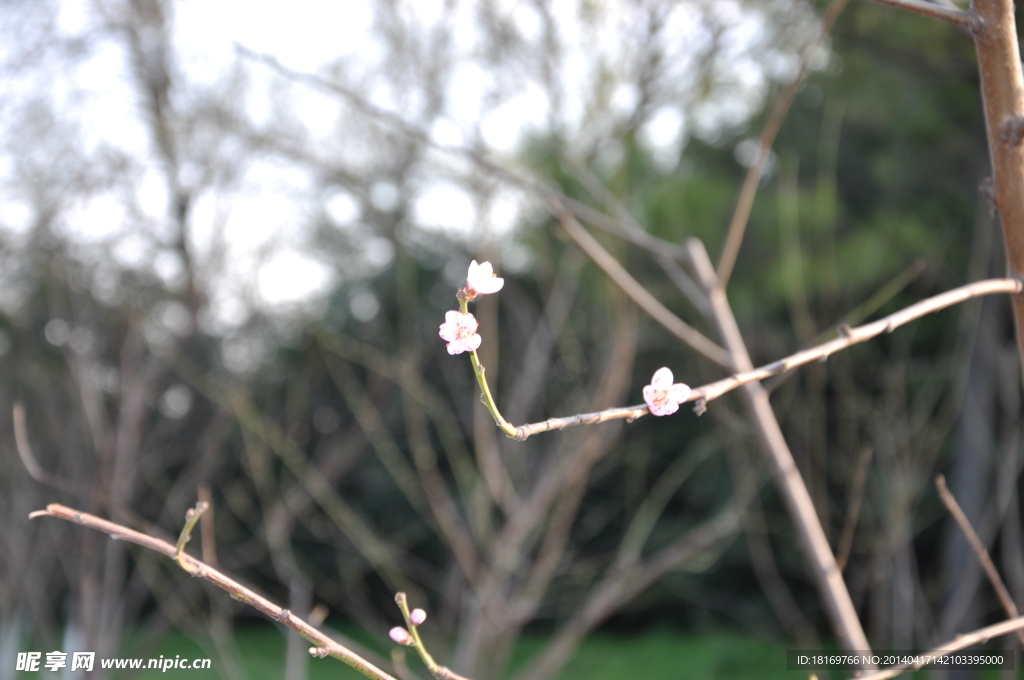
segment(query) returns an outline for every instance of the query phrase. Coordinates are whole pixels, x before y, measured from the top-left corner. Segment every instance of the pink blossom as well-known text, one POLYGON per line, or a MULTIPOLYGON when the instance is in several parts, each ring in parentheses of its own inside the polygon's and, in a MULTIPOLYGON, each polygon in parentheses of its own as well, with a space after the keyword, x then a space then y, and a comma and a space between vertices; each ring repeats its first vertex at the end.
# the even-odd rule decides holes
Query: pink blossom
POLYGON ((469 267, 465 290, 467 300, 473 300, 478 294, 490 294, 498 291, 503 287, 504 279, 496 276, 493 271, 492 265, 488 261, 479 265, 474 259, 469 267))
POLYGON ((480 346, 482 339, 476 332, 478 327, 478 322, 472 314, 451 310, 446 313, 446 322, 440 325, 439 336, 446 341, 449 354, 453 355, 468 351, 474 351, 480 346))
POLYGON ((669 415, 677 411, 679 404, 683 403, 691 393, 690 387, 682 383, 673 384, 673 375, 670 369, 664 367, 655 371, 651 384, 643 387, 643 395, 651 414, 657 416, 669 415))
POLYGON ((392 640, 402 645, 411 646, 414 644, 414 640, 412 636, 404 627, 396 626, 389 631, 389 635, 392 640))
POLYGON ((410 620, 412 624, 417 626, 421 624, 426 620, 427 616, 426 612, 422 608, 413 609, 410 615, 410 620))

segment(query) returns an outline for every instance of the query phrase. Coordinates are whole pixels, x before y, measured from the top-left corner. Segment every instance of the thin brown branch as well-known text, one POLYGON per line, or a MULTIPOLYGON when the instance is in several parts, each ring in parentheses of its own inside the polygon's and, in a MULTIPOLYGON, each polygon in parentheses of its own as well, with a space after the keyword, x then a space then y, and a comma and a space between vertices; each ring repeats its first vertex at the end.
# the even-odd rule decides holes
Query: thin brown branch
MULTIPOLYGON (((1024 629, 1024 617, 1018 617, 974 631, 970 633, 958 636, 953 640, 916 656, 929 658, 944 657, 956 651, 987 642, 992 639, 1006 634, 1024 629)), ((928 665, 924 663, 906 664, 896 666, 866 675, 857 676, 857 680, 887 680, 909 671, 915 671, 928 665)))
POLYGON ((98 489, 91 489, 49 472, 39 464, 29 441, 24 405, 19 401, 14 404, 12 411, 12 418, 17 452, 27 473, 38 482, 60 491, 85 499, 94 499, 127 521, 151 533, 166 536, 162 529, 145 520, 123 504, 112 499, 105 491, 98 489))
POLYGON ((879 3, 907 10, 921 15, 944 20, 960 28, 971 29, 974 25, 975 20, 969 12, 921 0, 873 0, 879 3))
POLYGON ((679 489, 703 461, 707 459, 714 450, 711 446, 692 454, 678 456, 659 477, 649 492, 644 495, 644 499, 627 526, 617 552, 615 562, 615 568, 622 568, 636 564, 640 559, 643 550, 666 506, 679 489))
MULTIPOLYGON (((614 233, 652 253, 659 265, 698 311, 706 316, 710 313, 706 296, 689 274, 680 267, 679 261, 689 262, 688 252, 678 245, 653 236, 643 229, 621 201, 601 181, 589 168, 566 161, 562 164, 608 211, 614 214, 618 221, 614 233), (675 251, 676 257, 669 256, 675 251)), ((586 222, 578 210, 571 211, 586 222)))
POLYGON ((711 518, 687 531, 646 560, 608 573, 588 594, 580 610, 558 629, 542 652, 514 676, 516 680, 536 679, 545 680, 552 677, 563 665, 582 639, 626 601, 640 593, 665 574, 679 567, 694 557, 714 547, 735 534, 745 507, 758 488, 752 474, 748 474, 743 480, 730 501, 711 518))
POLYGON ((363 385, 346 362, 326 361, 326 366, 348 409, 362 429, 374 452, 410 505, 420 515, 426 514, 427 508, 422 487, 417 482, 417 476, 413 467, 406 459, 382 414, 369 397, 363 385))
POLYGON ((674 314, 629 274, 615 258, 588 232, 583 228, 572 214, 560 204, 552 201, 551 210, 558 218, 562 227, 584 252, 641 308, 668 330, 692 348, 720 366, 732 369, 729 356, 726 351, 674 314))
MULTIPOLYGON (((816 511, 814 504, 795 462, 770 403, 768 393, 760 383, 751 383, 744 386, 742 397, 761 445, 772 464, 776 489, 783 500, 799 537, 806 561, 840 644, 848 651, 871 649, 816 511)), ((692 237, 686 242, 698 282, 705 288, 720 335, 736 366, 742 369, 752 367, 750 356, 728 300, 702 242, 692 237)))
POLYGON ((198 486, 197 495, 199 501, 206 504, 208 509, 202 516, 200 521, 201 531, 201 553, 204 561, 216 569, 218 563, 214 530, 214 511, 212 503, 212 495, 208 484, 203 483, 198 486))
MULTIPOLYGON (((821 643, 815 629, 808 620, 779 570, 770 535, 769 525, 759 496, 754 495, 741 519, 749 559, 756 579, 767 599, 778 621, 789 636, 796 641, 800 649, 820 649, 821 643)), ((726 447, 726 457, 732 478, 739 479, 754 465, 760 467, 755 460, 756 453, 749 451, 745 441, 737 439, 732 432, 723 432, 723 439, 734 441, 726 447)), ((725 430, 728 426, 723 419, 717 419, 725 430)))
MULTIPOLYGON (((319 658, 331 656, 341 660, 364 675, 377 680, 395 680, 395 678, 335 641, 303 620, 201 561, 182 552, 179 557, 182 567, 192 575, 201 578, 226 591, 234 599, 250 605, 273 620, 279 622, 295 631, 317 646, 310 649, 310 654, 319 658)), ((113 539, 131 542, 175 560, 177 549, 173 544, 60 504, 51 504, 44 510, 34 512, 29 515, 30 519, 47 516, 57 517, 107 534, 113 539)))
MULTIPOLYGON (((995 294, 1017 294, 1024 291, 1024 283, 1016 279, 990 279, 969 284, 923 300, 879 320, 854 328, 840 326, 840 337, 773 362, 693 389, 687 401, 696 402, 695 411, 702 414, 707 403, 741 386, 786 373, 798 367, 817 361, 823 361, 837 352, 893 330, 923 316, 977 297, 995 294)), ((630 422, 649 413, 647 406, 641 405, 613 408, 605 411, 551 419, 518 427, 516 439, 522 440, 531 435, 581 424, 591 424, 624 417, 630 422)))
MULTIPOLYGON (((344 335, 320 333, 317 337, 317 342, 324 352, 360 365, 388 379, 402 389, 404 394, 427 413, 435 426, 460 493, 464 499, 477 496, 475 470, 470 460, 470 455, 461 433, 452 423, 457 423, 457 417, 448 404, 429 383, 425 382, 418 372, 405 370, 400 360, 383 352, 380 348, 344 335)), ((482 526, 480 518, 471 514, 470 519, 476 522, 477 531, 482 526)))
MULTIPOLYGON (((545 524, 559 498, 565 495, 569 489, 586 482, 594 465, 603 458, 616 436, 616 428, 607 428, 604 432, 593 431, 574 444, 571 449, 560 452, 541 473, 531 492, 509 518, 495 542, 495 554, 491 561, 494 566, 490 578, 492 583, 500 583, 518 570, 533 551, 523 544, 537 536, 535 529, 545 524)), ((616 325, 612 349, 602 369, 594 372, 601 377, 590 391, 592 403, 606 403, 619 397, 628 386, 636 349, 637 332, 634 324, 620 323, 616 325)))
POLYGON ((637 405, 635 406, 613 408, 598 412, 582 414, 562 418, 555 417, 541 422, 533 423, 517 427, 517 434, 515 439, 522 441, 534 434, 549 431, 558 430, 577 425, 590 424, 596 424, 616 419, 625 419, 630 423, 638 418, 649 413, 647 405, 637 405))
MULTIPOLYGON (((927 265, 925 259, 919 257, 890 280, 886 282, 863 302, 853 309, 842 316, 842 323, 849 325, 859 324, 869 317, 890 301, 919 276, 925 271, 927 265)), ((773 378, 764 385, 771 394, 791 377, 794 373, 788 373, 773 378)), ((820 331, 810 345, 818 344, 832 339, 836 331, 834 327, 820 331)))
POLYGON ((1018 279, 990 279, 969 284, 923 300, 879 320, 854 328, 841 325, 839 329, 840 337, 755 369, 741 373, 696 389, 691 394, 689 400, 698 400, 710 401, 742 385, 787 372, 792 369, 816 361, 824 361, 832 354, 885 333, 889 333, 901 326, 929 314, 973 298, 994 294, 1017 294, 1024 290, 1024 284, 1018 279))
POLYGON ((868 468, 873 454, 873 449, 869 446, 864 446, 859 455, 857 465, 851 485, 851 499, 848 509, 846 519, 837 548, 836 562, 840 572, 845 569, 851 552, 854 535, 862 504, 868 468))
POLYGON ((178 355, 174 364, 175 371, 214 402, 231 410, 241 427, 244 436, 251 436, 263 442, 297 479, 306 479, 305 487, 309 494, 357 548, 360 555, 369 562, 385 582, 395 589, 415 590, 415 586, 406 579, 397 562, 401 551, 378 537, 365 518, 342 497, 333 486, 320 475, 305 475, 309 461, 292 439, 273 422, 262 417, 256 407, 245 394, 238 392, 227 392, 212 385, 205 374, 185 356, 178 355))
MULTIPOLYGON (((761 177, 775 139, 807 71, 808 59, 806 52, 811 46, 802 54, 800 69, 796 76, 779 95, 759 138, 757 155, 752 165, 748 168, 727 233, 726 239, 717 269, 717 277, 722 287, 726 288, 741 246, 761 177)), ((819 36, 813 44, 820 42, 827 34, 838 15, 845 7, 849 0, 832 0, 822 17, 819 36)))
POLYGON ((628 241, 655 254, 668 257, 685 264, 689 264, 689 255, 681 245, 653 236, 646 231, 633 229, 631 225, 635 221, 631 216, 628 222, 624 222, 584 203, 573 198, 555 193, 554 197, 579 219, 607 233, 615 235, 628 241))
MULTIPOLYGON (((935 480, 936 487, 940 496, 950 513, 961 529, 976 555, 1001 603, 1008 616, 1014 618, 1019 616, 1018 609, 995 566, 987 550, 960 506, 948 488, 943 475, 938 475, 935 480)), ((1024 646, 1024 631, 1017 631, 1017 635, 1024 646)))

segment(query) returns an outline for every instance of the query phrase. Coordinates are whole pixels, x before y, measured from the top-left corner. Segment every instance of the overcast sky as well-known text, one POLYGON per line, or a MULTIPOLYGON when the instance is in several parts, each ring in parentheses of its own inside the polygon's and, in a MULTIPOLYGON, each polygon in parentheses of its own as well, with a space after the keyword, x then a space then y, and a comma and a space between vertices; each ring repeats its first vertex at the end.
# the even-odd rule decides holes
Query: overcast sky
MULTIPOLYGON (((0 47, 0 114, 12 121, 0 158, 0 228, 18 235, 36 220, 38 207, 19 184, 18 169, 34 155, 43 167, 65 157, 54 141, 38 144, 25 142, 25 101, 47 102, 64 127, 73 128, 85 155, 107 148, 119 149, 139 163, 128 192, 121 186, 96 187, 65 204, 55 226, 82 244, 102 244, 104 254, 126 267, 152 268, 172 287, 182 266, 167 241, 170 236, 167 186, 130 73, 127 49, 120 35, 98 31, 105 24, 97 6, 116 14, 118 4, 75 0, 17 4, 0 47), (25 22, 42 15, 45 30, 27 50, 25 22), (85 36, 86 47, 78 52, 57 49, 85 36)), ((445 80, 444 108, 426 132, 442 148, 479 144, 499 159, 511 159, 524 133, 545 131, 553 123, 584 145, 599 139, 636 108, 635 55, 643 46, 645 24, 634 4, 554 2, 550 10, 559 52, 548 78, 557 83, 558 102, 552 102, 539 63, 528 59, 547 50, 544 20, 532 2, 503 0, 489 4, 527 50, 502 73, 490 66, 480 22, 481 3, 412 0, 398 3, 400 17, 410 34, 425 42, 438 29, 450 30, 450 77, 445 80), (595 83, 609 71, 615 76, 604 113, 594 116, 595 83), (588 6, 605 8, 597 19, 579 14, 588 6)), ((341 229, 357 229, 367 205, 386 210, 405 197, 418 228, 447 230, 466 239, 468 253, 483 231, 510 239, 529 198, 512 187, 498 188, 483 210, 461 178, 473 171, 438 155, 441 171, 421 170, 416 181, 401 187, 379 181, 363 196, 341 188, 325 192, 303 165, 268 156, 250 159, 230 189, 199 192, 189 222, 189 242, 200 258, 222 238, 229 255, 206 271, 212 315, 224 329, 243 321, 252 307, 274 308, 305 303, 329 292, 343 274, 310 246, 305 229, 319 210, 341 229)), ((227 87, 241 63, 249 79, 241 107, 254 128, 271 128, 282 111, 281 78, 265 66, 239 56, 238 46, 272 56, 295 71, 340 75, 373 104, 417 125, 427 95, 419 85, 397 82, 371 1, 294 0, 288 3, 246 0, 178 0, 172 14, 177 106, 189 108, 192 98, 227 87)), ((651 106, 639 135, 667 172, 674 168, 687 138, 696 135, 712 141, 760 108, 770 82, 790 78, 798 63, 791 44, 768 50, 763 43, 775 39, 763 14, 731 0, 695 1, 668 4, 659 38, 664 56, 665 99, 651 106), (722 58, 712 67, 713 87, 697 100, 694 80, 713 37, 706 27, 710 15, 724 30, 718 37, 722 58)), ((290 116, 305 129, 310 150, 343 157, 351 168, 373 161, 374 150, 344 140, 351 109, 338 99, 306 86, 293 84, 285 93, 290 116)), ((779 2, 756 5, 790 10, 796 33, 812 34, 813 15, 804 4, 779 2)), ((371 236, 366 259, 372 265, 385 266, 392 252, 388 241, 371 236)), ((186 184, 202 173, 185 162, 178 173, 186 184)), ((509 267, 525 265, 510 254, 509 267)))

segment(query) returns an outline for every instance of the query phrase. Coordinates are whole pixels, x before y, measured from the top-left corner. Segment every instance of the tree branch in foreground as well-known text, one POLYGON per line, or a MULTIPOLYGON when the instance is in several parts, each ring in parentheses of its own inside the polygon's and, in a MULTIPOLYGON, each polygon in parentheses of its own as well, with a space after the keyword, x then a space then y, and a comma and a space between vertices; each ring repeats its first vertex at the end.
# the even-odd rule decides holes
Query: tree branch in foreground
POLYGON ((57 517, 107 534, 114 539, 134 543, 176 560, 184 570, 193 576, 202 578, 225 591, 234 599, 250 605, 272 619, 285 625, 316 645, 309 650, 310 654, 319 658, 331 656, 341 660, 362 674, 374 680, 397 680, 392 676, 338 643, 289 611, 278 606, 201 561, 190 556, 182 550, 189 537, 189 533, 204 508, 200 507, 190 511, 177 546, 145 534, 60 504, 51 504, 44 510, 34 512, 29 515, 30 519, 47 516, 57 517))
MULTIPOLYGON (((1024 629, 1024 616, 1012 619, 959 636, 955 639, 920 655, 924 657, 944 657, 953 652, 978 644, 986 642, 993 638, 1024 629)), ((887 680, 908 671, 916 671, 928 664, 904 664, 866 675, 857 676, 857 680, 887 680)))
MULTIPOLYGON (((814 361, 824 361, 832 354, 885 333, 890 333, 897 328, 926 315, 977 297, 995 294, 1018 294, 1024 291, 1024 283, 1016 279, 988 279, 963 286, 926 299, 876 321, 854 328, 841 324, 838 329, 840 337, 755 369, 735 374, 727 378, 693 389, 686 401, 696 402, 694 409, 699 415, 705 411, 707 403, 743 385, 781 374, 814 361)), ((534 434, 582 424, 592 424, 623 418, 630 422, 649 413, 646 404, 608 409, 604 411, 551 419, 516 427, 515 439, 524 440, 534 434)))

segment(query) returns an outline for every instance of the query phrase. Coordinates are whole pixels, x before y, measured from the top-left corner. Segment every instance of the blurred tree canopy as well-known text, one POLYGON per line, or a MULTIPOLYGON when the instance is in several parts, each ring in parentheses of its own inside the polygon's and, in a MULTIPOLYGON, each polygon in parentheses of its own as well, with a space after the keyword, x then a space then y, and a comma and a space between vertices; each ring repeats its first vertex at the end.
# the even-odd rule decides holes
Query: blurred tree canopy
MULTIPOLYGON (((799 1, 578 3, 566 14, 545 3, 441 3, 433 16, 405 2, 372 4, 372 55, 336 57, 312 70, 239 48, 217 78, 200 79, 190 61, 197 3, 135 0, 89 4, 72 23, 65 3, 4 3, 0 240, 0 414, 24 403, 33 458, 16 449, 10 418, 0 419, 0 657, 32 640, 56 649, 71 639, 110 656, 127 642, 144 649, 172 625, 200 638, 227 677, 235 677, 230 621, 249 612, 145 554, 74 527, 24 519, 30 511, 58 501, 166 536, 176 536, 185 510, 207 494, 215 509, 196 552, 306 616, 318 603, 380 636, 399 619, 390 598, 399 588, 430 609, 434 649, 479 679, 502 676, 516 638, 527 626, 550 632, 552 642, 522 677, 554 677, 580 635, 602 624, 728 625, 811 646, 829 635, 787 517, 770 486, 763 486, 741 524, 645 581, 662 550, 725 508, 745 469, 766 477, 750 431, 729 398, 715 402, 701 419, 690 413, 540 435, 522 443, 503 440, 480 403, 468 361, 448 356, 436 332, 472 259, 492 261, 507 283, 499 295, 477 302, 487 374, 505 415, 515 424, 636 402, 655 368, 670 365, 677 378, 697 386, 723 375, 644 315, 574 245, 545 211, 542 186, 606 212, 618 200, 648 233, 675 243, 697 236, 717 254, 770 97, 792 76, 823 8, 799 1), (591 616, 594 593, 616 586, 616 605, 591 616), (527 110, 533 117, 512 145, 504 134, 527 110), (455 94, 478 88, 478 116, 455 94), (634 580, 618 585, 615 574, 635 566, 634 580)), ((864 2, 853 2, 819 49, 771 154, 729 292, 755 364, 772 361, 852 324, 1003 269, 999 239, 982 186, 988 167, 974 56, 969 39, 945 25, 864 2)), ((1006 304, 997 299, 942 312, 767 386, 833 546, 839 547, 862 469, 867 481, 844 575, 874 643, 881 648, 923 648, 994 609, 947 529, 930 481, 942 470, 1002 561, 1014 596, 1024 597, 1019 499, 1019 390, 1006 304)), ((661 302, 698 328, 703 322, 652 254, 595 229, 598 238, 661 302)), ((289 673, 300 673, 305 642, 289 641, 289 673)))

